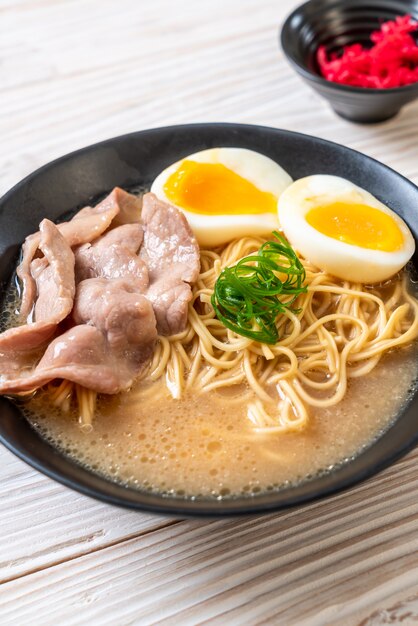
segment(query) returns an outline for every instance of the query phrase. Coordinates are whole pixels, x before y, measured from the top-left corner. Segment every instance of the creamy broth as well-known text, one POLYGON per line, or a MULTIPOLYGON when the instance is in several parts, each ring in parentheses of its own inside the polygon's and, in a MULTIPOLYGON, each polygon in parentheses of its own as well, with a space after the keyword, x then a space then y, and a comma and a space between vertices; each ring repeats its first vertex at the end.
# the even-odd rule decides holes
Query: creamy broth
POLYGON ((85 433, 79 428, 76 412, 65 414, 53 409, 45 392, 38 393, 24 408, 26 417, 43 436, 62 452, 91 470, 112 480, 138 489, 183 497, 231 497, 275 490, 330 470, 353 457, 370 444, 388 428, 415 388, 418 374, 418 349, 416 345, 385 356, 377 367, 365 377, 351 380, 347 394, 340 404, 329 409, 312 412, 308 429, 296 434, 255 434, 247 417, 245 407, 240 406, 239 393, 231 397, 215 392, 172 400, 163 382, 148 383, 140 382, 129 392, 114 397, 100 398, 92 432, 85 433))

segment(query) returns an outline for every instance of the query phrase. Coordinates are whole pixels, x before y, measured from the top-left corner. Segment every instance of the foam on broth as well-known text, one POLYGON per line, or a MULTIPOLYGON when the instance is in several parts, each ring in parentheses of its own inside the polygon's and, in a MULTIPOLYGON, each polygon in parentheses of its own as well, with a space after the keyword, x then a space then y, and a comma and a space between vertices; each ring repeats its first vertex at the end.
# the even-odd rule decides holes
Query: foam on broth
POLYGON ((309 427, 302 433, 264 435, 253 433, 245 408, 239 404, 239 394, 228 398, 216 392, 174 400, 170 397, 163 382, 140 382, 128 393, 100 399, 92 433, 80 431, 76 412, 65 414, 51 407, 47 394, 41 392, 24 407, 26 417, 45 438, 67 455, 92 470, 110 479, 138 489, 184 497, 226 497, 255 494, 278 489, 301 481, 332 468, 357 454, 387 429, 414 389, 418 373, 418 348, 414 346, 386 355, 371 374, 351 381, 346 397, 338 406, 312 413, 309 427))

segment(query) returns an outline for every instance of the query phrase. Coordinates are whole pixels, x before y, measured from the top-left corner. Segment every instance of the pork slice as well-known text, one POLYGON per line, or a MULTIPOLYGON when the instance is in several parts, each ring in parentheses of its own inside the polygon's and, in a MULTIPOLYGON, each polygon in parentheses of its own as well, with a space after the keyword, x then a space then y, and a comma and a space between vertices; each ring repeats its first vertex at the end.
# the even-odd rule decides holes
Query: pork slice
POLYGON ((155 317, 152 306, 148 299, 134 289, 125 279, 119 280, 109 280, 102 278, 96 278, 83 281, 78 285, 72 316, 76 324, 88 323, 95 326, 105 335, 110 347, 117 352, 130 355, 132 346, 136 353, 139 347, 144 354, 149 357, 157 336, 155 317))
POLYGON ((23 368, 28 368, 33 360, 37 358, 39 352, 51 338, 56 331, 58 324, 68 316, 72 309, 75 292, 74 265, 74 256, 71 249, 55 225, 48 220, 42 220, 40 227, 40 235, 39 248, 45 256, 38 260, 35 276, 38 293, 38 299, 35 306, 34 322, 10 329, 0 334, 0 370, 3 375, 9 375, 18 371, 23 368))
POLYGON ((40 233, 38 232, 27 237, 22 247, 22 259, 16 270, 17 275, 22 284, 22 297, 20 305, 20 317, 23 322, 27 322, 34 305, 36 297, 36 284, 31 272, 31 264, 39 247, 40 237, 40 233))
POLYGON ((143 196, 143 202, 141 218, 144 228, 144 243, 139 255, 147 262, 151 281, 158 279, 163 271, 169 271, 172 276, 176 276, 180 280, 191 283, 197 279, 200 269, 199 246, 185 217, 177 208, 159 200, 153 193, 148 193, 143 196))
POLYGON ((75 260, 73 252, 63 236, 55 225, 50 221, 46 219, 41 222, 40 227, 41 238, 39 248, 44 255, 47 265, 35 277, 38 295, 35 306, 34 315, 35 322, 49 321, 56 324, 63 320, 71 312, 75 293, 75 283, 74 270, 75 260))
POLYGON ((113 197, 113 201, 117 203, 119 207, 119 211, 112 223, 112 227, 116 227, 125 224, 134 223, 138 223, 140 220, 142 205, 142 197, 127 192, 116 186, 108 198, 113 197))
POLYGON ((99 238, 92 244, 86 244, 75 249, 76 275, 77 282, 90 278, 101 277, 109 279, 118 279, 123 278, 133 284, 138 292, 144 292, 148 286, 148 269, 145 262, 137 254, 143 238, 143 230, 141 224, 127 224, 115 228, 99 238))
POLYGON ((147 262, 151 282, 146 294, 152 303, 157 321, 158 332, 162 335, 170 335, 179 333, 186 328, 188 305, 192 297, 190 283, 197 279, 200 269, 199 247, 187 221, 183 214, 176 208, 159 200, 153 193, 148 193, 143 198, 142 220, 144 229, 144 242, 139 255, 147 262))
MULTIPOLYGON (((71 248, 92 241, 104 233, 111 225, 115 218, 119 216, 114 225, 134 221, 134 212, 137 220, 141 207, 141 199, 116 187, 108 196, 94 207, 86 207, 82 209, 69 221, 59 224, 58 228, 71 248)), ((31 272, 31 263, 34 258, 40 242, 40 231, 27 237, 22 247, 22 259, 16 271, 19 278, 22 282, 22 299, 20 309, 21 320, 26 321, 33 307, 36 296, 36 285, 31 272)))
POLYGON ((138 222, 126 224, 116 227, 102 235, 91 244, 92 247, 98 250, 105 249, 113 245, 124 247, 133 254, 137 254, 143 241, 143 226, 138 222))
POLYGON ((172 277, 166 272, 158 279, 153 282, 147 291, 146 296, 152 304, 157 322, 157 326, 159 334, 166 336, 174 335, 184 330, 187 322, 188 310, 188 305, 192 297, 192 291, 189 284, 172 277))
POLYGON ((14 378, 7 379, 0 375, 0 392, 4 394, 14 394, 32 390, 43 386, 56 378, 65 379, 103 393, 117 393, 121 388, 121 378, 125 376, 125 364, 109 357, 105 336, 93 326, 85 325, 80 325, 69 330, 51 342, 36 368, 21 372, 14 378))
POLYGON ((78 324, 52 341, 36 367, 23 372, 13 378, 0 377, 0 393, 17 393, 38 388, 56 378, 66 379, 92 389, 100 393, 113 394, 129 388, 148 363, 157 337, 155 316, 150 302, 142 295, 135 292, 125 281, 97 278, 83 281, 78 285, 73 312, 74 321, 78 324))
POLYGON ((95 240, 105 232, 110 226, 114 227, 122 224, 126 224, 139 221, 141 208, 142 204, 141 199, 125 191, 116 186, 103 200, 93 207, 88 206, 77 212, 72 219, 66 222, 62 222, 58 227, 71 247, 95 240))

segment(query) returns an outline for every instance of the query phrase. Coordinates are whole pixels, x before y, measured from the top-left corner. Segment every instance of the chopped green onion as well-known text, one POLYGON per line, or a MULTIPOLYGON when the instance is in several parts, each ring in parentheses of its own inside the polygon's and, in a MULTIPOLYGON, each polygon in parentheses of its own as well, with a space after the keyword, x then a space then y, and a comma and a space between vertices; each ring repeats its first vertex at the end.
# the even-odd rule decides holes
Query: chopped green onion
POLYGON ((276 323, 279 316, 288 309, 296 313, 299 311, 290 307, 300 294, 306 292, 305 282, 305 270, 294 250, 283 236, 274 230, 273 234, 277 241, 268 241, 261 246, 257 254, 244 257, 233 266, 224 269, 216 281, 211 301, 217 317, 226 327, 238 334, 262 343, 275 344, 280 339, 276 323))

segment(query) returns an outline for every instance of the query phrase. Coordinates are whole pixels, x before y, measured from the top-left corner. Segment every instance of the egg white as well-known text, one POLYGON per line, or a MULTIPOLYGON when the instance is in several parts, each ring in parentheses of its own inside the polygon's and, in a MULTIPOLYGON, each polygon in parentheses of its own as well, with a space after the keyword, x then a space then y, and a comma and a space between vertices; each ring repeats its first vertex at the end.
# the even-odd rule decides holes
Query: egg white
MULTIPOLYGON (((292 179, 286 171, 273 160, 257 152, 248 149, 236 148, 224 148, 220 147, 201 151, 184 157, 161 172, 154 181, 150 190, 160 199, 172 204, 165 194, 164 187, 169 177, 177 171, 182 161, 187 160, 204 163, 220 163, 255 185, 259 190, 272 193, 278 198, 285 189, 292 183, 292 179)), ((208 215, 191 212, 181 206, 176 205, 185 215, 200 245, 210 247, 218 246, 236 238, 251 235, 264 235, 279 227, 277 215, 273 213, 243 214, 229 215, 208 215)))
POLYGON ((399 216, 367 191, 343 178, 329 175, 314 175, 297 180, 284 191, 279 200, 278 213, 282 230, 296 251, 319 268, 339 278, 353 282, 368 283, 376 283, 386 280, 403 268, 414 253, 415 243, 409 228, 399 216), (320 232, 306 221, 306 214, 315 207, 337 202, 360 203, 377 209, 391 216, 398 226, 403 236, 403 245, 401 249, 391 252, 369 249, 339 241, 320 232))

